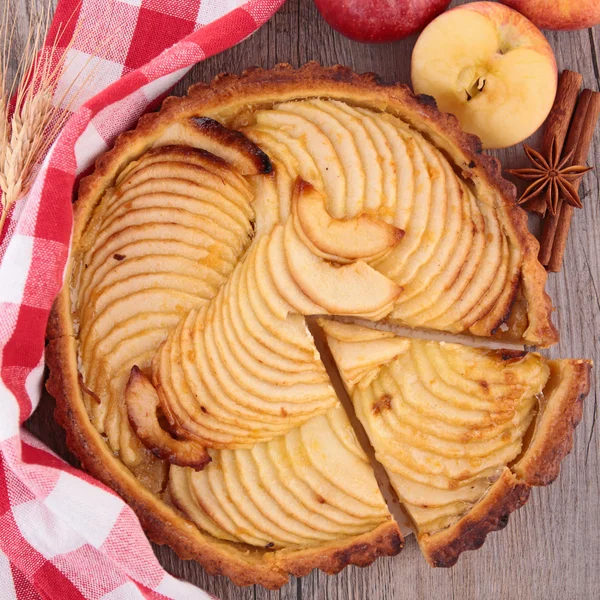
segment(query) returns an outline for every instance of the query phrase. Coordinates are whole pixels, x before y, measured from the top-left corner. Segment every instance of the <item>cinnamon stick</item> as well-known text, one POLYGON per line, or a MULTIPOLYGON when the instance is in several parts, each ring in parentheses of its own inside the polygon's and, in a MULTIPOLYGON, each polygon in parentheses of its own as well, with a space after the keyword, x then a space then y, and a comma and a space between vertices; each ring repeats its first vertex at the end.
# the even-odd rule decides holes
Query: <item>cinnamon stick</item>
MULTIPOLYGON (((581 136, 591 97, 590 90, 584 90, 579 97, 564 148, 564 154, 576 150, 579 140, 581 136)), ((538 255, 538 259, 542 265, 548 266, 551 259, 557 228, 561 218, 561 214, 562 200, 559 201, 555 215, 548 214, 544 219, 540 242, 540 250, 538 255)), ((578 164, 574 155, 572 164, 578 164)), ((578 190, 579 181, 574 185, 578 190)))
MULTIPOLYGON (((556 97, 552 108, 547 118, 540 148, 542 156, 549 156, 553 139, 556 139, 558 154, 561 154, 575 107, 583 79, 582 74, 568 70, 563 70, 559 77, 556 97)), ((523 206, 526 210, 545 216, 547 202, 544 196, 540 195, 527 201, 523 206)))
MULTIPOLYGON (((577 105, 564 150, 565 154, 573 150, 572 164, 585 164, 593 138, 596 124, 600 116, 600 93, 586 89, 582 93, 577 105)), ((546 242, 543 232, 542 239, 546 246, 550 243, 551 252, 546 263, 548 272, 557 272, 561 269, 574 208, 566 203, 561 201, 555 215, 548 214, 545 219, 544 230, 548 239, 546 242)), ((574 185, 578 189, 581 181, 577 181, 574 185)))

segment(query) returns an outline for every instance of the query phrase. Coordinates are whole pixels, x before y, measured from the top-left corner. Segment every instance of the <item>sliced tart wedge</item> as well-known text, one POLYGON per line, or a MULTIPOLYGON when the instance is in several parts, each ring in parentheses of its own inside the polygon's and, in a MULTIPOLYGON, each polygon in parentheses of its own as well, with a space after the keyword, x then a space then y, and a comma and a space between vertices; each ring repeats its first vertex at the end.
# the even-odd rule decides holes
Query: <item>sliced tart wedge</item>
POLYGON ((487 534, 505 526, 510 513, 526 503, 531 487, 550 483, 557 477, 562 459, 571 450, 573 432, 581 417, 583 400, 589 391, 590 361, 574 359, 549 360, 533 352, 482 349, 451 343, 401 337, 355 325, 319 319, 329 346, 353 402, 356 413, 368 434, 378 460, 386 469, 396 493, 412 522, 422 550, 429 563, 434 566, 452 566, 463 551, 476 549, 483 543, 487 534))

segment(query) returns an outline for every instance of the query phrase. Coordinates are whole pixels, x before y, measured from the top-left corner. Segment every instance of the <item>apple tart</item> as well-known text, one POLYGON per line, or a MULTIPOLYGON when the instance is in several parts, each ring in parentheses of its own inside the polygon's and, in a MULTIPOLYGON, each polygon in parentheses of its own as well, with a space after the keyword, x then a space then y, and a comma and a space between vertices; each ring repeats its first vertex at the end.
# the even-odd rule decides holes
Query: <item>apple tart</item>
POLYGON ((75 228, 65 287, 57 299, 48 326, 49 391, 57 398, 57 416, 83 466, 121 494, 136 511, 149 536, 241 585, 259 583, 272 589, 317 567, 332 574, 350 564, 365 566, 379 556, 397 554, 404 544, 399 524, 390 513, 373 468, 374 457, 384 466, 430 564, 451 566, 462 551, 480 546, 487 532, 501 528, 510 512, 525 502, 530 486, 550 483, 568 450, 589 384, 587 361, 549 361, 534 353, 516 354, 421 340, 424 330, 467 335, 483 344, 490 339, 547 346, 557 341, 536 240, 527 231, 525 213, 516 206, 514 188, 500 177, 498 162, 482 153, 478 139, 461 132, 454 117, 439 113, 429 98, 413 96, 405 86, 380 84, 376 77, 310 63, 297 71, 286 65, 216 78, 211 84, 193 86, 185 98, 168 98, 159 112, 146 116, 97 161, 94 173, 82 180, 75 208, 75 228), (318 316, 334 359, 375 452, 360 442, 331 382, 331 364, 326 367, 305 317, 318 316), (401 325, 414 330, 414 339, 333 320, 338 316, 378 326, 401 325))

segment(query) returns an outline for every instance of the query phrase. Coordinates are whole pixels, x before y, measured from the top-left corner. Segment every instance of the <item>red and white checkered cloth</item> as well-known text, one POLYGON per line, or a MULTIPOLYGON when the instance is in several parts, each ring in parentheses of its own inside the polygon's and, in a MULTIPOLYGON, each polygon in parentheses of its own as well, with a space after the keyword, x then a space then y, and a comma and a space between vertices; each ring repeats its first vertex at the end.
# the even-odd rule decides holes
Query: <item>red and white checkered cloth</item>
POLYGON ((61 97, 68 84, 82 68, 91 78, 77 102, 82 105, 71 118, 41 166, 29 194, 15 205, 0 235, 0 599, 89 599, 120 600, 146 598, 207 599, 208 594, 167 574, 158 563, 133 511, 113 492, 80 471, 70 467, 20 427, 39 402, 44 365, 44 333, 51 305, 62 285, 69 250, 72 225, 71 201, 75 179, 107 148, 118 133, 132 126, 147 107, 156 105, 168 90, 196 63, 234 45, 253 33, 277 10, 284 0, 60 0, 48 40, 56 39, 59 23, 68 23, 61 45, 77 33, 56 97, 61 97))

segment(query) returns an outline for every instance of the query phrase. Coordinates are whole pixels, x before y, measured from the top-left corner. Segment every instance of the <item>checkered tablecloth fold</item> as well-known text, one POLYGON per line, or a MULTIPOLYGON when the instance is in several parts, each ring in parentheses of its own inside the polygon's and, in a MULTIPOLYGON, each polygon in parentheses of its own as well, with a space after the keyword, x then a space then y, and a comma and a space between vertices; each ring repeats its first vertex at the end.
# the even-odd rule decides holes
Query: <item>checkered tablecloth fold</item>
POLYGON ((39 402, 43 377, 45 329, 52 303, 63 284, 71 237, 73 189, 78 176, 92 165, 95 157, 110 147, 116 135, 135 124, 138 117, 161 100, 171 87, 195 64, 242 41, 271 17, 284 0, 60 0, 46 41, 66 48, 73 39, 55 96, 73 114, 39 168, 30 192, 13 206, 0 235, 0 600, 49 598, 62 600, 83 599, 124 600, 143 598, 207 599, 208 594, 167 574, 158 563, 134 513, 119 497, 89 476, 67 465, 21 427, 39 402), (76 75, 87 83, 75 100, 65 90, 76 75))

